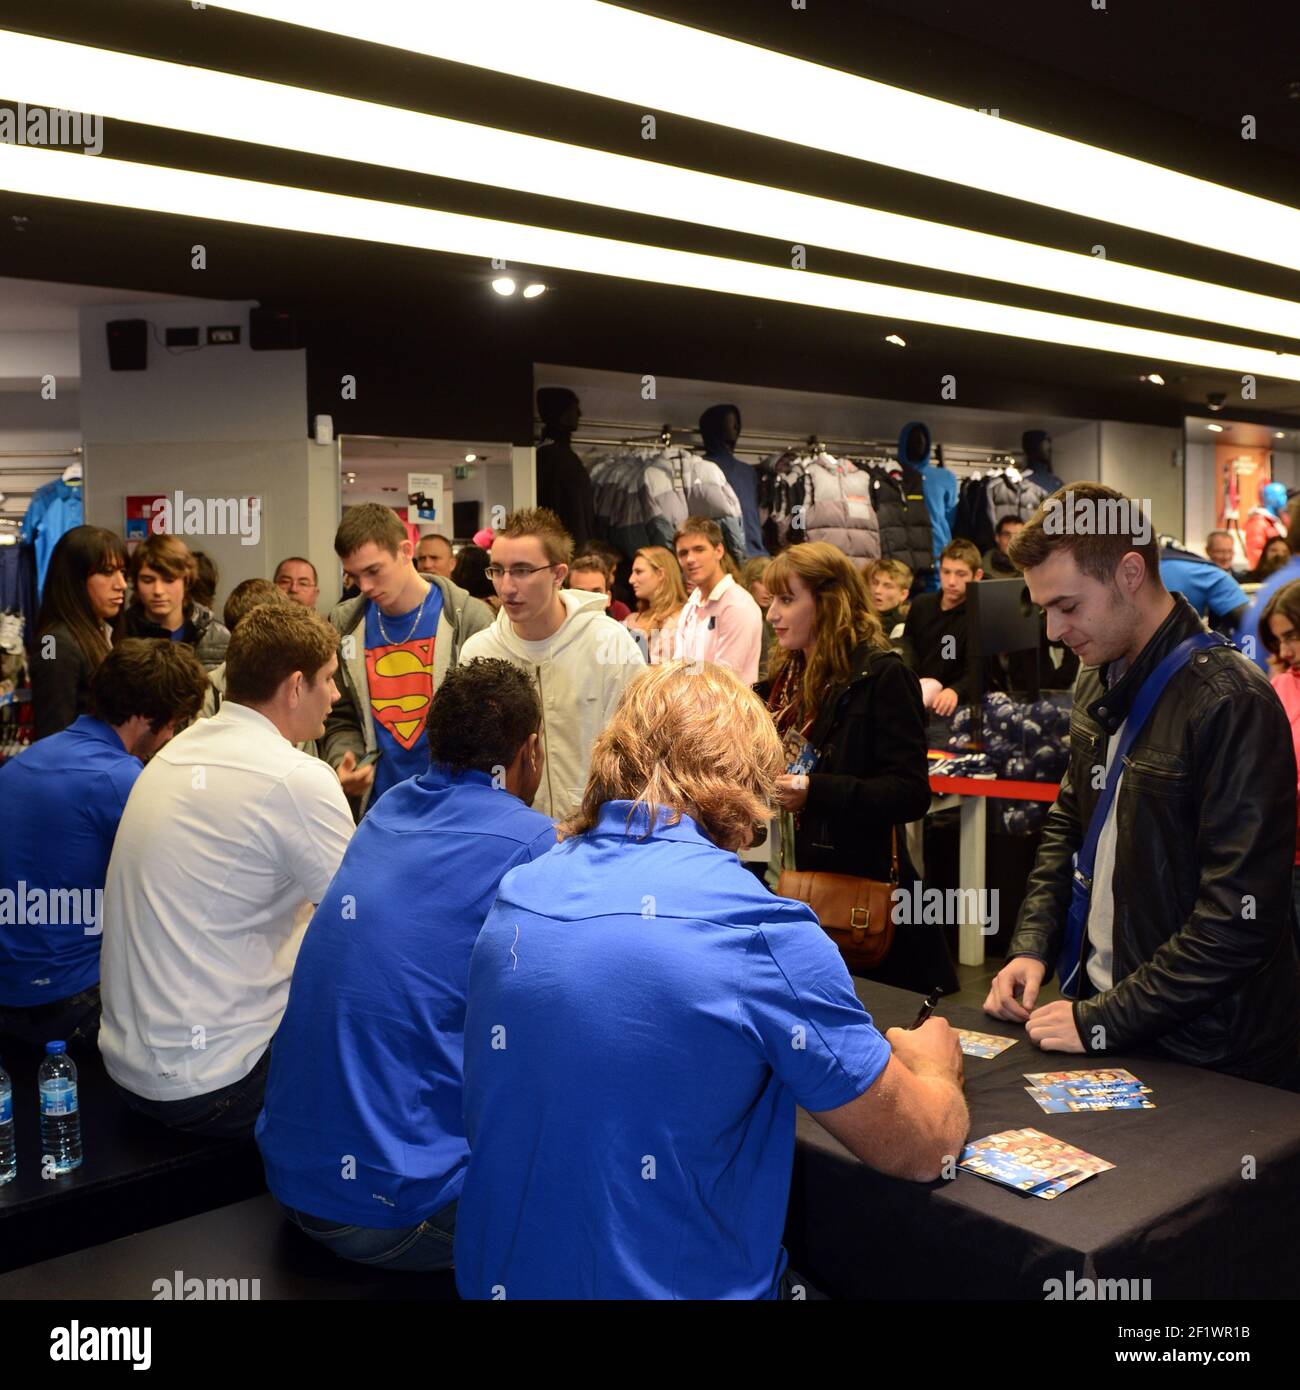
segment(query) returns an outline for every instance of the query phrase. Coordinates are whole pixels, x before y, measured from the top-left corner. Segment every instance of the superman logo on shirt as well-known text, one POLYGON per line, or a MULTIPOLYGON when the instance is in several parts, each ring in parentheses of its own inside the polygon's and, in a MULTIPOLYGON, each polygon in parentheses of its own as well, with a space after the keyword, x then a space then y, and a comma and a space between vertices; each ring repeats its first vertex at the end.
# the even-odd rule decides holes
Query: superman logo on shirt
POLYGON ((433 667, 434 637, 412 639, 404 643, 366 648, 366 667, 373 717, 403 749, 410 750, 423 735, 433 691, 433 667))

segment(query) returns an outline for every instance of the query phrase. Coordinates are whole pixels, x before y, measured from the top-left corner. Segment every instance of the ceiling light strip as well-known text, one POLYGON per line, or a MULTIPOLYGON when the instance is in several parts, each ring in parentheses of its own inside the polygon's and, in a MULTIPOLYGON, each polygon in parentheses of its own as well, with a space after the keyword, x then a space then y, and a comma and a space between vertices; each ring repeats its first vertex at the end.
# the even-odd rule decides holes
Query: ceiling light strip
MULTIPOLYGON (((594 0, 304 0, 223 0, 222 8, 466 64, 640 106, 648 113, 666 112, 924 175, 1277 265, 1300 270, 1300 210, 1107 150, 790 56, 594 0)), ((992 91, 989 104, 1011 107, 1015 91, 992 91)))
POLYGON ((1020 241, 578 146, 245 77, 26 35, 0 32, 0 66, 13 99, 189 132, 549 196, 567 196, 588 203, 696 224, 728 226, 746 233, 1137 308, 1300 340, 1300 303, 1020 241))
POLYGON ((974 300, 521 224, 209 174, 0 143, 0 190, 399 246, 548 267, 947 327, 1204 367, 1215 370, 1300 381, 1300 356, 974 300))

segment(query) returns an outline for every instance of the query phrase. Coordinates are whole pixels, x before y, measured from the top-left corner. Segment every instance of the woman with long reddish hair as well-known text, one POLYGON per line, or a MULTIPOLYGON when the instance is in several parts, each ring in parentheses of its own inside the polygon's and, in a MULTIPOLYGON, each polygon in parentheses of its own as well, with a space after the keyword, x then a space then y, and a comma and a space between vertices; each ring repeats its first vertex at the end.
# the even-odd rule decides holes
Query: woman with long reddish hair
MULTIPOLYGON (((905 824, 923 818, 930 804, 924 713, 918 680, 888 643, 862 574, 840 550, 824 541, 796 545, 777 555, 766 567, 762 582, 773 598, 767 614, 779 645, 771 652, 770 679, 755 688, 767 703, 785 745, 787 772, 778 779, 778 800, 793 818, 793 833, 783 845, 785 867, 889 880, 892 842, 897 834, 900 885, 909 891, 916 875, 906 851, 905 824)), ((957 988, 956 974, 940 924, 899 925, 889 957, 870 977, 924 993, 938 987, 949 993, 957 988)))

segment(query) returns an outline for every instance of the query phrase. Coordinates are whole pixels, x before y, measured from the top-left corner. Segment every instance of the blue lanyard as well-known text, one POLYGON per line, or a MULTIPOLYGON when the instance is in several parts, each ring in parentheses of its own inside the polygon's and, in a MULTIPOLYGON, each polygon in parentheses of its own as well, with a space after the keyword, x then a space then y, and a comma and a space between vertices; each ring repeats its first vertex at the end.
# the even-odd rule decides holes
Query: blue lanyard
POLYGON ((1195 651, 1212 646, 1232 646, 1222 635, 1201 632, 1188 637, 1163 659, 1147 677, 1134 700, 1105 785, 1094 809, 1083 843, 1074 858, 1071 898, 1063 942, 1057 965, 1061 993, 1068 998, 1081 998, 1091 991, 1082 968, 1084 944, 1098 843, 1122 774, 1125 757, 1171 678, 1190 658, 1195 651))

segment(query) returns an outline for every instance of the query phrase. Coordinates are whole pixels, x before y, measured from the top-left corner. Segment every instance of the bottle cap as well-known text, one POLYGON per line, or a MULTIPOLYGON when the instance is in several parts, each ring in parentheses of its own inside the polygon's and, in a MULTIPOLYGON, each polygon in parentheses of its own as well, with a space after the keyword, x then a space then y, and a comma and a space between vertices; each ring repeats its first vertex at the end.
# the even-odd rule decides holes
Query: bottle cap
POLYGON ((66 1042, 62 1041, 51 1041, 46 1044, 45 1051, 49 1054, 60 1054, 66 1052, 66 1042))

